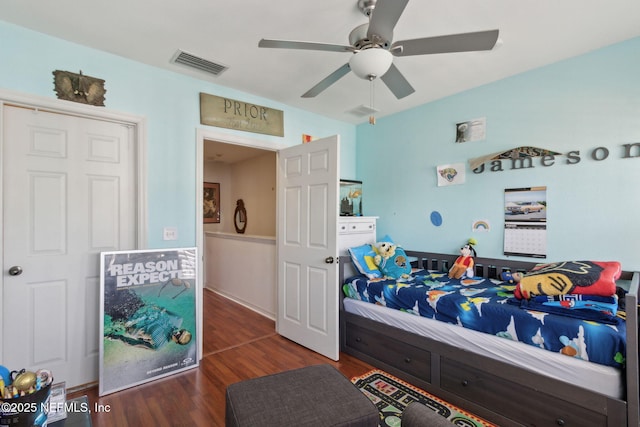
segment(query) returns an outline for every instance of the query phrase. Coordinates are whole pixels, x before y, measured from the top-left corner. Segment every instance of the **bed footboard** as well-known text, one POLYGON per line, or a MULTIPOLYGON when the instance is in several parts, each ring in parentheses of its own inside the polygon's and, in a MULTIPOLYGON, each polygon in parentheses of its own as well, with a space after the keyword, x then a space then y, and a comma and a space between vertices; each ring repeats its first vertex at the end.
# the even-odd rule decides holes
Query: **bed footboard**
MULTIPOLYGON (((552 425, 606 426, 611 427, 630 426, 637 427, 640 419, 639 405, 638 356, 637 351, 628 351, 626 374, 626 400, 616 399, 565 382, 540 375, 497 359, 477 355, 451 345, 420 336, 344 311, 341 296, 340 329, 341 351, 361 359, 501 426, 552 425), (513 396, 514 402, 510 404, 506 396, 513 396)), ((476 258, 476 276, 497 278, 502 271, 526 271, 537 263, 483 258, 476 258)), ((406 251, 415 266, 440 271, 447 271, 457 256, 415 251, 406 251)), ((636 310, 627 309, 627 349, 638 349, 638 316, 636 310)), ((637 307, 638 281, 640 274, 634 273, 625 301, 627 307, 637 307)), ((343 267, 351 261, 347 255, 340 258, 340 284, 344 283, 343 267)), ((631 273, 624 273, 626 278, 632 278, 631 273)))

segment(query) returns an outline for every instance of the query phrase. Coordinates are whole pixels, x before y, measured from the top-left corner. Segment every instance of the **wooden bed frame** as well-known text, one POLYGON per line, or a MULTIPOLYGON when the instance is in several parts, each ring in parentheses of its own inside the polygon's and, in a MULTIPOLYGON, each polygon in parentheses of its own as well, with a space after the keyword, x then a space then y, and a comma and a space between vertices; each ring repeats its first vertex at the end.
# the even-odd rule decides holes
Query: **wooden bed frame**
MULTIPOLYGON (((340 350, 354 356, 501 426, 549 426, 553 425, 580 426, 639 427, 638 324, 637 298, 640 273, 623 272, 622 279, 631 280, 631 286, 625 300, 627 311, 627 348, 625 384, 625 400, 615 399, 591 390, 535 373, 501 360, 475 354, 449 344, 433 340, 344 311, 342 300, 344 294, 340 290, 340 350)), ((475 258, 475 275, 490 278, 497 278, 502 271, 527 271, 537 263, 531 262, 483 258, 475 258)), ((446 272, 458 255, 406 251, 415 267, 446 272)), ((352 264, 349 256, 341 256, 339 262, 340 288, 344 282, 345 266, 352 264)))

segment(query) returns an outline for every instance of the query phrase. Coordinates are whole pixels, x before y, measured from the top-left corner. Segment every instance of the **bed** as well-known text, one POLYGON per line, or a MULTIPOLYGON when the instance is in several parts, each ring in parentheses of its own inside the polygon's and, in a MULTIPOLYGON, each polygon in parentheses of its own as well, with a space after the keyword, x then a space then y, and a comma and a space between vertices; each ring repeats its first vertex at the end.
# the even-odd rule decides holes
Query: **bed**
MULTIPOLYGON (((537 426, 560 425, 599 426, 638 426, 638 324, 637 311, 638 273, 622 272, 618 285, 629 290, 623 297, 626 309, 626 322, 620 328, 623 342, 611 337, 613 349, 605 351, 613 354, 626 347, 624 362, 613 356, 596 361, 595 353, 589 355, 595 361, 587 361, 495 335, 460 327, 461 321, 442 321, 433 313, 424 317, 402 311, 427 311, 430 307, 411 306, 412 301, 398 301, 387 294, 383 306, 365 300, 385 297, 372 286, 371 295, 361 293, 360 298, 343 298, 340 305, 341 351, 348 353, 475 413, 501 426, 537 426), (392 310, 384 305, 399 306, 402 310, 392 310)), ((501 271, 526 272, 537 264, 523 261, 475 258, 474 279, 481 287, 489 284, 478 278, 492 279, 497 284, 501 271)), ((455 261, 456 255, 406 251, 414 268, 433 275, 429 280, 437 280, 455 261)), ((340 285, 352 284, 351 269, 351 257, 340 256, 340 285)), ((474 292, 472 287, 466 292, 474 292)))

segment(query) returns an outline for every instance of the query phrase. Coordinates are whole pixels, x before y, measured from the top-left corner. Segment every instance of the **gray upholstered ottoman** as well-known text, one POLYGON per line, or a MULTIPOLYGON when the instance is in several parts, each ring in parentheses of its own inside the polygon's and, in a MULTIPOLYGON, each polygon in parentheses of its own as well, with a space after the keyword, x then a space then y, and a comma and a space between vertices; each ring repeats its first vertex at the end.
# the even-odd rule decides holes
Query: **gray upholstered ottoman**
POLYGON ((332 366, 324 364, 311 366, 248 380, 229 385, 226 391, 226 408, 225 421, 227 427, 308 426, 324 427, 329 426, 366 426, 377 427, 379 419, 378 410, 368 398, 340 372, 332 366))
POLYGON ((453 427, 454 424, 430 408, 418 402, 411 402, 404 410, 401 417, 401 423, 402 427, 453 427))

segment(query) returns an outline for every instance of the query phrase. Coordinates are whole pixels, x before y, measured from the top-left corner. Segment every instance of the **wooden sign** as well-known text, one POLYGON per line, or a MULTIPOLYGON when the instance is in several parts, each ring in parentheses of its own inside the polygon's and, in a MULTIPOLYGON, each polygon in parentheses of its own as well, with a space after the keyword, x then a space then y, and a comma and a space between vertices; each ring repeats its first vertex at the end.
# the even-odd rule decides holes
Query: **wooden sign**
POLYGON ((201 124, 277 136, 284 136, 283 111, 231 99, 208 94, 200 93, 200 120, 201 124))
POLYGON ((78 74, 67 71, 53 70, 54 80, 54 89, 58 99, 67 100, 97 106, 104 106, 105 95, 106 91, 104 87, 105 80, 89 76, 83 75, 82 70, 78 74))

